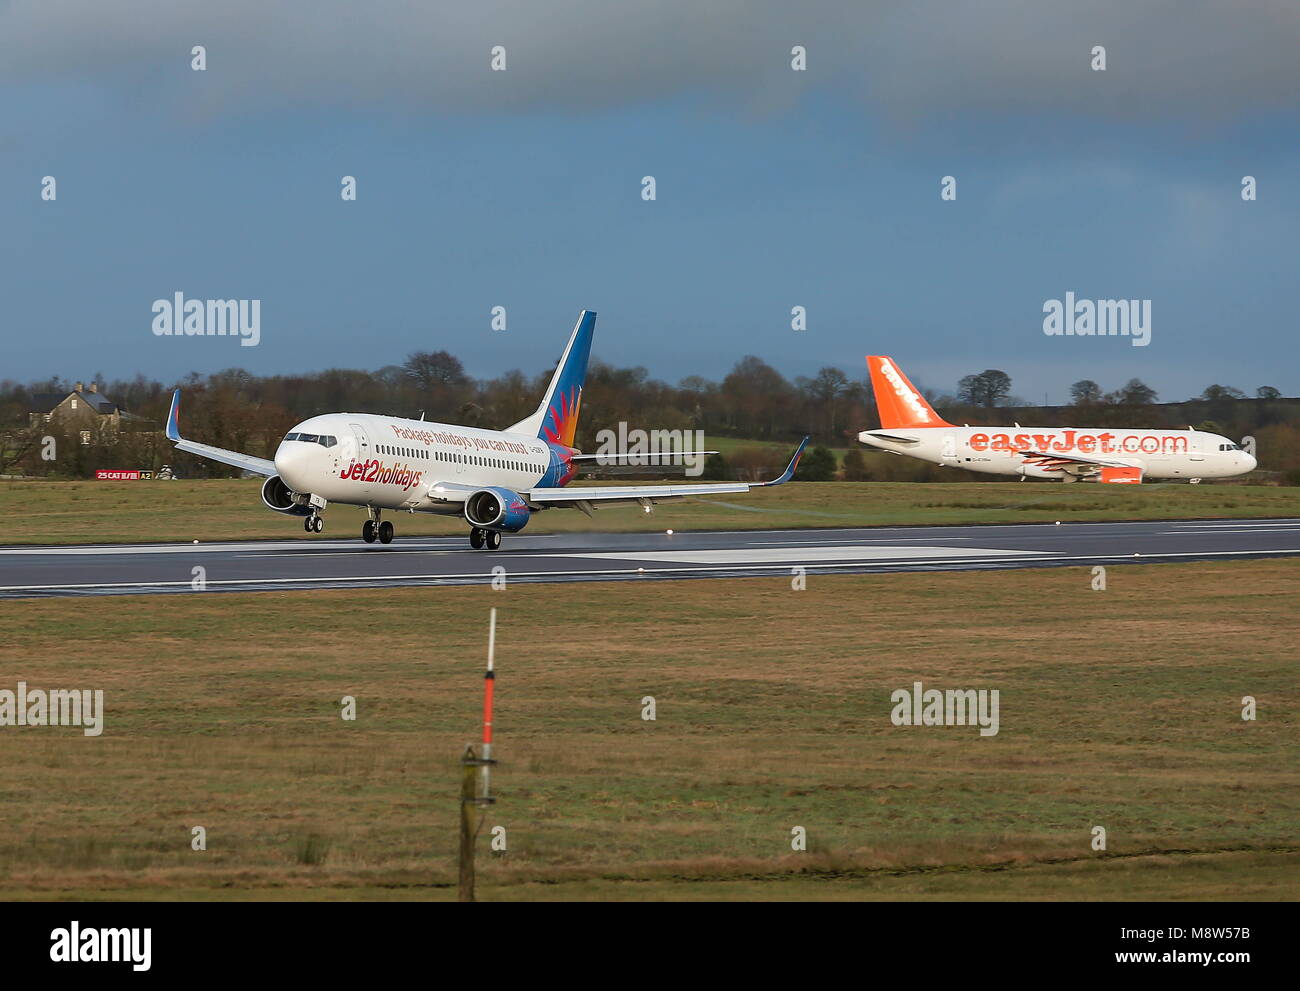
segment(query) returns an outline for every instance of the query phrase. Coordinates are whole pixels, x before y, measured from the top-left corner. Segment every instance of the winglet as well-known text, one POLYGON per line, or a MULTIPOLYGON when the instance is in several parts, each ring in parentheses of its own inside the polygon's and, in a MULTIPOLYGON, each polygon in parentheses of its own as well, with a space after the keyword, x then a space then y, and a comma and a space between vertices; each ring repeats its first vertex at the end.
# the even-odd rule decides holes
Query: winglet
POLYGON ((789 481, 794 475, 802 455, 809 442, 810 438, 806 435, 801 442, 786 470, 780 476, 770 481, 756 484, 755 487, 780 485, 789 481))
POLYGON ((178 387, 174 392, 166 423, 166 437, 173 442, 178 442, 182 439, 179 431, 178 418, 181 395, 181 391, 178 387))

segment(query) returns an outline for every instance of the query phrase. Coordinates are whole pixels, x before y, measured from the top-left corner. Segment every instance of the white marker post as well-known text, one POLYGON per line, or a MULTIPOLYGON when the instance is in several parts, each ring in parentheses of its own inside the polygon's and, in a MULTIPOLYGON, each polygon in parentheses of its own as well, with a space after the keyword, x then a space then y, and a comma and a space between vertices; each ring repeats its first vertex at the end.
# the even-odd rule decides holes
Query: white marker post
POLYGON ((478 829, 482 821, 483 809, 494 801, 490 796, 490 778, 494 682, 494 662, 496 609, 492 607, 490 617, 487 670, 485 674, 483 732, 481 750, 476 757, 472 744, 467 746, 461 760, 462 769, 458 901, 475 902, 474 847, 478 829), (475 795, 475 766, 481 769, 479 795, 475 795))
POLYGON ((494 656, 496 621, 496 610, 494 606, 490 612, 490 617, 487 666, 485 677, 484 714, 483 739, 481 756, 482 762, 482 784, 481 799, 490 799, 490 770, 492 739, 493 702, 494 688, 494 656))

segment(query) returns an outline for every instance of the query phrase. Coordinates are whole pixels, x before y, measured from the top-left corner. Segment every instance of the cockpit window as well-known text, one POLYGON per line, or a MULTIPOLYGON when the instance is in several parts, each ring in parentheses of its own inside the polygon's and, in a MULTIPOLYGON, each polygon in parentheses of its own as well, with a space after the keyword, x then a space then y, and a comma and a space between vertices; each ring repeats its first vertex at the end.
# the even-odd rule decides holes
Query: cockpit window
POLYGON ((330 435, 320 435, 292 432, 283 437, 285 441, 295 441, 318 444, 327 448, 331 448, 337 445, 338 441, 336 436, 330 435))

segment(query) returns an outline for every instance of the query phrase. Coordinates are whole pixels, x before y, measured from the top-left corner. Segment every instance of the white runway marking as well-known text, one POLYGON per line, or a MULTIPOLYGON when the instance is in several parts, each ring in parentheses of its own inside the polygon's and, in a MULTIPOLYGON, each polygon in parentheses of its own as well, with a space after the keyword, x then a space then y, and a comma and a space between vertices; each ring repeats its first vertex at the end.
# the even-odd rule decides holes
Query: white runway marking
MULTIPOLYGON (((933 536, 925 536, 911 537, 895 535, 885 538, 866 538, 850 542, 855 545, 862 545, 876 543, 886 543, 912 540, 917 541, 923 541, 939 539, 933 536)), ((810 540, 808 541, 745 541, 746 545, 755 547, 770 546, 788 547, 809 545, 818 546, 820 541, 810 540)), ((977 538, 946 535, 942 539, 946 541, 972 540, 977 538)), ((850 546, 846 544, 842 546, 850 546)))
POLYGON ((1279 520, 1243 520, 1176 522, 1172 524, 1182 530, 1216 530, 1245 527, 1254 528, 1300 528, 1300 520, 1279 520))
MULTIPOLYGON (((0 555, 30 555, 57 556, 163 554, 223 553, 237 551, 266 553, 275 551, 300 552, 305 549, 326 550, 343 550, 356 547, 361 540, 252 542, 238 543, 161 544, 157 545, 59 546, 55 547, 40 546, 0 548, 0 555)), ((442 549, 440 545, 406 541, 405 546, 432 549, 442 549)))
MULTIPOLYGON (((207 580, 208 587, 263 586, 306 586, 353 585, 361 587, 384 582, 427 582, 435 584, 468 580, 490 581, 494 575, 480 572, 453 575, 441 574, 330 576, 207 580)), ((531 578, 538 579, 605 576, 630 578, 661 573, 674 575, 719 572, 733 574, 738 570, 731 566, 687 568, 617 569, 568 572, 517 572, 510 575, 512 579, 531 578)), ((141 581, 0 586, 0 592, 69 590, 191 588, 191 580, 173 581, 141 581)), ((1027 552, 1037 556, 1020 558, 998 558, 1004 564, 1018 562, 1093 562, 1100 560, 1122 564, 1132 562, 1128 555, 1085 555, 1065 556, 1042 552, 1027 552)), ((1233 551, 1151 553, 1139 555, 1142 560, 1203 559, 1224 557, 1257 556, 1257 551, 1233 551)), ((744 566, 739 570, 756 572, 782 572, 787 564, 754 564, 744 566)), ((944 561, 928 561, 929 565, 942 564, 960 565, 968 562, 963 557, 944 561)), ((811 562, 809 568, 835 568, 836 564, 811 562)), ((1272 552, 1279 555, 1300 554, 1300 549, 1272 552)))
POLYGON ((567 553, 535 555, 543 557, 582 558, 613 560, 646 560, 667 563, 698 564, 745 564, 753 562, 779 562, 901 560, 960 557, 1031 556, 1045 554, 1049 552, 976 548, 893 546, 822 546, 771 548, 662 551, 634 551, 567 553))
POLYGON ((1182 535, 1205 536, 1220 534, 1257 534, 1284 533, 1300 535, 1300 525, 1268 524, 1269 525, 1231 526, 1220 526, 1200 528, 1183 528, 1159 531, 1160 535, 1182 535))

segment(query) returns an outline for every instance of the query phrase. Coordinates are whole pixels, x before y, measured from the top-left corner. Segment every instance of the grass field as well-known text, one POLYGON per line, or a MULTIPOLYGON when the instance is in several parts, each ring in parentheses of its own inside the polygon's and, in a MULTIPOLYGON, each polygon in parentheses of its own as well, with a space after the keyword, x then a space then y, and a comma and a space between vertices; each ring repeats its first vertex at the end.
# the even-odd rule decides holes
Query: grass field
POLYGON ((810 578, 807 591, 792 591, 788 579, 385 590, 5 601, 0 688, 104 688, 107 712, 104 735, 86 739, 77 728, 0 727, 0 898, 454 899, 458 755, 477 730, 488 607, 499 607, 496 793, 479 846, 481 899, 1137 898, 1293 899, 1300 895, 1300 807, 1295 650, 1300 563, 1264 562, 1111 567, 1107 591, 1092 592, 1088 569, 810 578), (1000 690, 1001 732, 983 739, 974 727, 894 727, 889 694, 919 679, 928 687, 1000 690), (505 826, 508 851, 490 854, 486 832, 505 826), (1242 696, 1258 699, 1258 721, 1241 720, 1242 696), (339 718, 342 696, 356 696, 358 720, 339 718), (189 849, 193 826, 207 828, 208 850, 189 849), (807 829, 808 851, 791 851, 792 827, 807 829), (1090 847, 1096 825, 1109 831, 1105 853, 1090 847), (657 720, 640 718, 645 695, 656 699, 657 720))
MULTIPOLYGON (((770 452, 772 463, 779 465, 788 461, 791 451, 791 445, 784 441, 770 441, 715 436, 707 438, 704 449, 715 450, 727 459, 731 459, 737 452, 751 450, 762 450, 770 452)), ((829 449, 835 457, 836 463, 842 466, 844 455, 852 448, 844 447, 830 447, 829 449)))
MULTIPOLYGON (((527 534, 582 531, 695 530, 973 523, 1186 518, 1300 516, 1300 487, 1225 485, 1117 485, 1030 483, 840 483, 795 483, 743 495, 662 505, 651 516, 634 507, 600 509, 591 521, 579 512, 559 509, 539 513, 529 524, 527 534)), ((252 538, 305 538, 300 521, 263 508, 257 479, 160 482, 0 482, 0 544, 222 540, 252 538)), ((468 526, 459 518, 395 514, 398 535, 465 534, 468 526)), ((355 507, 333 506, 326 511, 327 528, 321 538, 358 536, 364 513, 355 507)))

